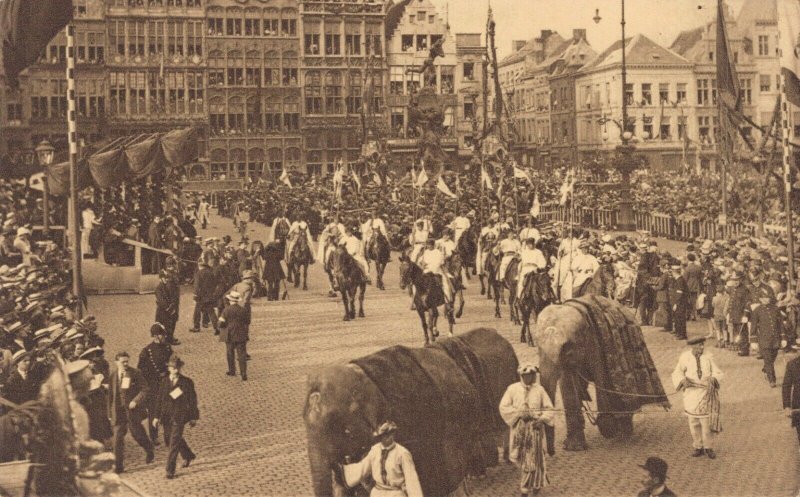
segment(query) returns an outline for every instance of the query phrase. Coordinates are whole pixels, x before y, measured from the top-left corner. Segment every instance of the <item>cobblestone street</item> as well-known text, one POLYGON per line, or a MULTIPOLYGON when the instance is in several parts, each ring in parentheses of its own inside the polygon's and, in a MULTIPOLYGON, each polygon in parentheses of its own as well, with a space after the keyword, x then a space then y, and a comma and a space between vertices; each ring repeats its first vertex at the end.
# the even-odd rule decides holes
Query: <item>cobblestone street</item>
MULTIPOLYGON (((193 308, 191 289, 184 287, 176 336, 184 343, 175 348, 187 363, 184 372, 195 380, 200 402, 200 421, 194 429, 187 428, 187 441, 199 457, 188 469, 179 469, 177 480, 164 480, 166 451, 162 445, 157 451, 155 464, 144 465, 144 452, 128 439, 126 479, 151 496, 309 496, 311 488, 302 415, 306 374, 320 365, 346 361, 390 345, 422 346, 423 336, 416 314, 408 310, 408 298, 399 288, 396 256, 387 269, 386 292, 368 286, 365 302, 366 318, 343 324, 340 299, 327 298, 327 284, 319 263, 309 269, 309 292, 291 289, 288 302, 268 302, 262 298, 253 303, 248 381, 226 376, 225 349, 209 329, 197 334, 189 333, 193 308)), ((679 395, 670 397, 673 407, 669 412, 651 405, 635 418, 635 438, 625 442, 603 439, 597 430, 587 423, 588 452, 566 452, 560 449, 565 433, 563 416, 557 416, 557 455, 548 460, 551 484, 541 495, 637 495, 643 475, 637 466, 652 454, 664 458, 670 465, 668 485, 679 495, 706 496, 794 496, 798 483, 798 447, 796 436, 781 411, 780 388, 770 389, 761 372, 761 362, 716 349, 711 341, 707 346, 726 375, 722 382, 723 433, 717 438, 717 460, 690 458, 691 440, 679 395)), ((155 311, 154 296, 91 296, 89 311, 97 316, 110 361, 117 350, 128 350, 135 358, 149 340, 148 330, 155 311)), ((536 350, 518 342, 519 330, 509 322, 507 306, 503 308, 504 319, 494 319, 489 301, 479 295, 479 284, 475 278, 469 283, 464 317, 456 324, 456 334, 480 326, 495 327, 513 344, 520 359, 536 360, 536 350)), ((643 332, 668 394, 674 392, 669 377, 683 346, 667 334, 648 327, 643 332)), ((509 464, 490 469, 488 478, 469 482, 469 493, 474 496, 518 496, 518 470, 509 464)), ((214 217, 204 236, 232 234, 231 221, 214 217)), ((251 227, 250 239, 267 239, 265 227, 251 227)), ((704 323, 690 323, 690 336, 706 334, 704 323)), ((776 363, 780 384, 787 356, 781 353, 776 363)))

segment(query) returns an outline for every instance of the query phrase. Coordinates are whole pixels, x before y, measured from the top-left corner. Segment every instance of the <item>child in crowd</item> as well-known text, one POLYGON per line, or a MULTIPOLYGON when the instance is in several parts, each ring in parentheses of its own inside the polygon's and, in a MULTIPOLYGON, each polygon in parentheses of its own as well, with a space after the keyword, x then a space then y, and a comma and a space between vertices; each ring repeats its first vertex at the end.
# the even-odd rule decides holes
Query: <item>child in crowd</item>
POLYGON ((716 293, 712 300, 713 318, 708 321, 710 327, 710 331, 713 332, 717 340, 717 347, 721 348, 725 347, 731 343, 730 337, 728 335, 728 327, 726 323, 727 308, 729 301, 729 294, 725 291, 725 287, 719 282, 716 293))

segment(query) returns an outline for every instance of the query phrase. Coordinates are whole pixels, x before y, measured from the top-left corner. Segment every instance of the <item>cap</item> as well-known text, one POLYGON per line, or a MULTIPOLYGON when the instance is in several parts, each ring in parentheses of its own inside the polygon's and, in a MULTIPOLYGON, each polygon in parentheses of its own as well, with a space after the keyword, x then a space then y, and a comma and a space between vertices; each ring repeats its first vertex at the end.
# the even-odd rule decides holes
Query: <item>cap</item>
POLYGON ((661 480, 665 480, 667 477, 668 466, 667 462, 660 458, 656 457, 648 457, 644 465, 638 465, 642 468, 646 470, 653 475, 657 476, 661 478, 661 480))
POLYGON ((166 335, 166 329, 161 323, 157 322, 151 326, 150 331, 151 336, 164 335, 166 335))
POLYGON ((396 424, 392 421, 388 420, 381 424, 375 433, 375 436, 381 436, 392 433, 396 432, 398 428, 396 424))
POLYGON ((706 339, 705 337, 699 337, 688 340, 687 341, 687 345, 694 345, 703 343, 707 340, 706 339))

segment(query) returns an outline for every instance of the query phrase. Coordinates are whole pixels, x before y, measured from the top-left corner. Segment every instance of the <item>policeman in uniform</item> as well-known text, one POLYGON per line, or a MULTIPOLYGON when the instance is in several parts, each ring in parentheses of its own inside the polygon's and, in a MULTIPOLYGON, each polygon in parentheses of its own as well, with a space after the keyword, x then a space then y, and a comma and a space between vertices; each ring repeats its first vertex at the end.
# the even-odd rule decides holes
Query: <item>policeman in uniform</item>
MULTIPOLYGON (((159 383, 167 374, 167 362, 173 353, 171 346, 167 341, 167 334, 164 326, 157 321, 151 326, 150 333, 153 341, 144 348, 139 355, 137 366, 148 386, 148 390, 145 402, 145 406, 147 410, 149 436, 154 445, 158 445, 158 427, 153 424, 153 420, 158 417, 157 410, 157 396, 159 383)), ((169 442, 165 433, 165 443, 169 442)))
POLYGON ((673 334, 679 339, 683 340, 687 339, 687 332, 686 328, 690 302, 689 301, 689 290, 685 279, 681 273, 681 265, 676 264, 671 266, 671 280, 668 287, 669 301, 672 311, 673 334))
POLYGON ((180 290, 172 275, 167 269, 162 269, 159 273, 160 281, 155 291, 156 303, 157 307, 156 310, 155 321, 162 324, 166 331, 168 342, 173 345, 179 345, 181 342, 174 338, 175 327, 179 316, 180 290))

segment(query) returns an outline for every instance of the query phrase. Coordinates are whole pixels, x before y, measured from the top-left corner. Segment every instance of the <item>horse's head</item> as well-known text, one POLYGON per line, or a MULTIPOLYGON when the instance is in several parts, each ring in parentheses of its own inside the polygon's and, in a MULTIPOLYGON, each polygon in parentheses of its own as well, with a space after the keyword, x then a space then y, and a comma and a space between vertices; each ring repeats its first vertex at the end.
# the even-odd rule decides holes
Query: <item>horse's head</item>
POLYGON ((407 252, 402 252, 399 258, 400 263, 399 267, 400 275, 400 288, 404 290, 412 283, 413 269, 416 265, 411 260, 407 252))
POLYGON ((552 286, 552 281, 549 273, 546 269, 542 269, 533 275, 532 282, 532 292, 534 297, 535 303, 539 306, 543 307, 551 303, 557 301, 552 286))

